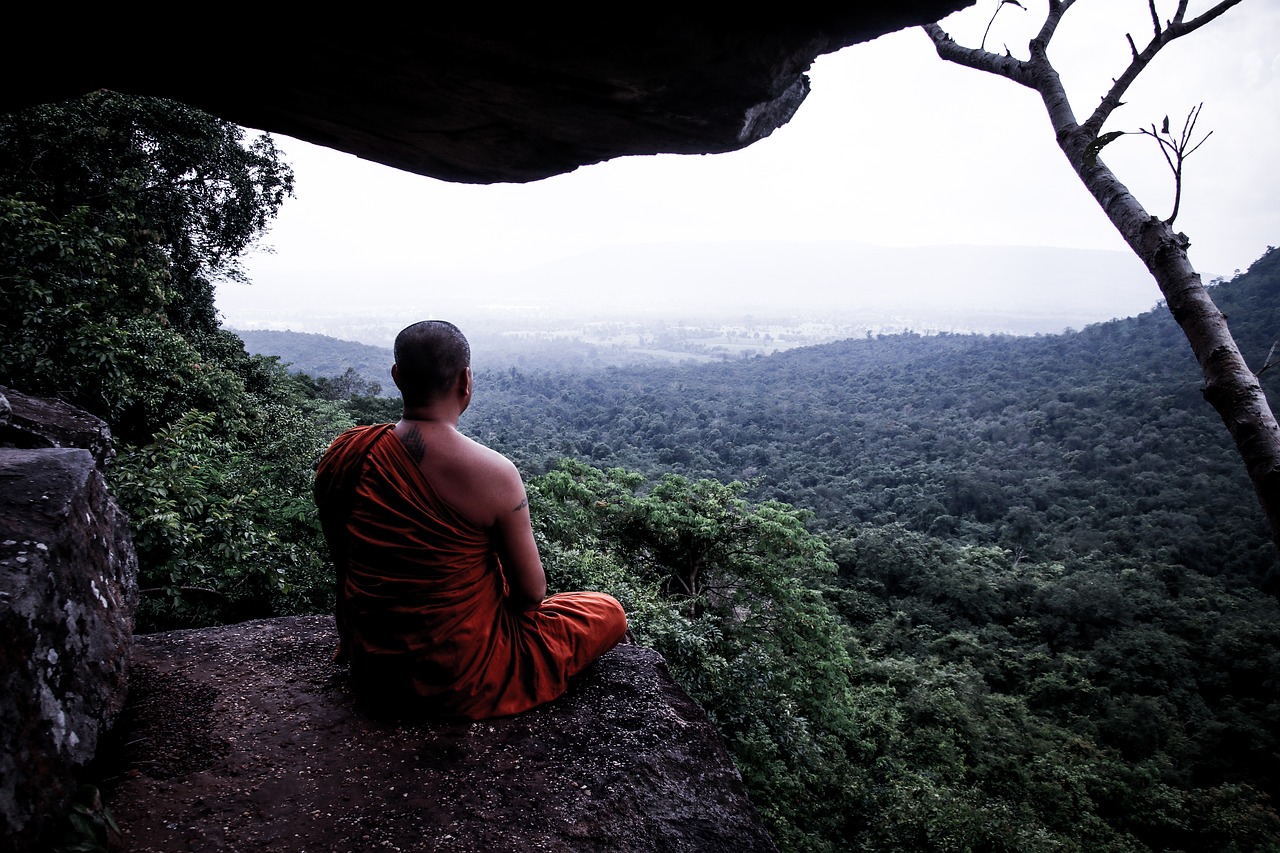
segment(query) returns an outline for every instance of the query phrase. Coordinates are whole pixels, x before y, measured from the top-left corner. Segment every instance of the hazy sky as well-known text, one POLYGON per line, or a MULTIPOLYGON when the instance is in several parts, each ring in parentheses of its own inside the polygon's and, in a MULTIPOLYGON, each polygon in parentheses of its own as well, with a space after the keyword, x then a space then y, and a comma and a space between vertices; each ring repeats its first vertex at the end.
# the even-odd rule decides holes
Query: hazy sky
MULTIPOLYGON (((276 138, 297 173, 297 198, 287 202, 267 241, 276 253, 253 255, 247 264, 254 287, 224 292, 223 310, 285 296, 305 302, 310 281, 346 282, 356 294, 376 292, 383 282, 412 279, 425 288, 459 275, 515 274, 543 263, 616 244, 740 241, 850 241, 892 246, 955 244, 1054 246, 1128 251, 1057 151, 1043 109, 1035 94, 1011 82, 940 61, 923 31, 913 28, 820 58, 810 73, 813 92, 790 123, 746 150, 723 155, 628 157, 527 185, 458 185, 416 176, 286 138, 276 138)), ((1189 161, 1178 228, 1192 238, 1191 259, 1207 275, 1244 268, 1280 236, 1280 1, 1247 0, 1208 27, 1165 49, 1106 127, 1133 131, 1169 116, 1175 128, 1195 104, 1205 103, 1199 126, 1214 135, 1189 161)), ((1144 0, 1080 0, 1050 48, 1081 121, 1127 62, 1126 31, 1144 46, 1152 31, 1144 0)), ((1103 157, 1152 214, 1167 216, 1173 194, 1168 169, 1151 139, 1129 135, 1107 147, 1103 157)), ((1026 0, 1028 11, 1004 7, 988 46, 1006 45, 1021 57, 1046 5, 1042 0, 1026 0)), ((963 44, 977 44, 993 6, 989 0, 943 24, 963 44)), ((1159 0, 1166 15, 1176 4, 1159 0)))

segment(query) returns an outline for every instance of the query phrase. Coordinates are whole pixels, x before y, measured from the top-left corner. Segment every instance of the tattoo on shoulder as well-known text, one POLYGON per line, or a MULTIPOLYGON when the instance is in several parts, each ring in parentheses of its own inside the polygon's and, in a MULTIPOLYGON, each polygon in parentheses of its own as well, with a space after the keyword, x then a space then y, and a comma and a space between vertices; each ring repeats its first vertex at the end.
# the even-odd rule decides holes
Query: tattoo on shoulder
POLYGON ((416 462, 421 463, 426 454, 426 447, 421 435, 415 428, 407 431, 401 438, 403 444, 410 455, 416 462))
POLYGON ((513 510, 513 512, 518 512, 522 509, 528 506, 528 500, 526 496, 513 510))

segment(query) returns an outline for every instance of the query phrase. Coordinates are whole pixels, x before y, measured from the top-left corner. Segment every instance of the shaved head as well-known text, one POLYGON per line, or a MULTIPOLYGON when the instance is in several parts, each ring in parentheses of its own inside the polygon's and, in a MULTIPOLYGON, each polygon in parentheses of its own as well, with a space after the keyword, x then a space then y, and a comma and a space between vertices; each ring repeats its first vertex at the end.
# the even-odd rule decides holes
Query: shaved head
POLYGON ((406 407, 427 404, 449 392, 454 387, 461 373, 470 366, 470 349, 468 341, 459 329, 451 323, 439 320, 429 320, 413 324, 399 332, 394 345, 394 356, 397 368, 397 379, 406 407))

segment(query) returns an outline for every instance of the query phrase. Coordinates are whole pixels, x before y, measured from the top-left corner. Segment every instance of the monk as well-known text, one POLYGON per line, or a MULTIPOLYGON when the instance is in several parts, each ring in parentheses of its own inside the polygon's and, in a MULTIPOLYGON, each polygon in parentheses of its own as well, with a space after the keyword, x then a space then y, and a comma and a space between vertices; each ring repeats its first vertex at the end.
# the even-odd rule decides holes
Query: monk
POLYGON ((398 423, 354 428, 337 437, 320 462, 314 487, 322 524, 337 570, 338 657, 349 662, 356 688, 378 700, 411 704, 442 716, 478 719, 515 714, 559 697, 572 677, 621 640, 628 626, 621 605, 610 596, 589 591, 546 595, 546 578, 531 526, 528 502, 521 478, 511 460, 461 434, 457 425, 473 394, 469 343, 455 325, 441 321, 424 321, 404 329, 396 338, 392 376, 403 397, 403 417, 398 423))

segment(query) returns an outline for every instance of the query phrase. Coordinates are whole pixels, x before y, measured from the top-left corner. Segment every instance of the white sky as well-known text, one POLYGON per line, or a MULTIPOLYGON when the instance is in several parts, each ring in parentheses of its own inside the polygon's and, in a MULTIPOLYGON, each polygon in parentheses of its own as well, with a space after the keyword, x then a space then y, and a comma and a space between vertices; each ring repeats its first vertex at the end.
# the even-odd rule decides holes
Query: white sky
MULTIPOLYGON (((250 256, 247 265, 257 296, 307 299, 308 280, 342 278, 357 292, 381 280, 514 272, 615 244, 736 241, 850 241, 891 246, 954 244, 1057 246, 1128 251, 1059 154, 1037 96, 1006 80, 942 62, 923 31, 912 29, 820 58, 810 73, 813 91, 791 123, 744 151, 720 155, 623 158, 531 184, 461 185, 415 176, 286 138, 276 138, 297 175, 297 198, 287 203, 266 242, 276 253, 250 256)), ((1247 0, 1208 27, 1165 49, 1105 128, 1134 130, 1169 117, 1176 128, 1194 104, 1205 102, 1199 128, 1214 135, 1189 161, 1178 228, 1192 238, 1191 259, 1204 274, 1231 274, 1280 241, 1280 0, 1247 0)), ((1067 17, 1050 50, 1082 121, 1127 61, 1126 30, 1143 46, 1151 35, 1145 0, 1083 0, 1067 17)), ((1153 140, 1132 135, 1111 144, 1102 155, 1151 213, 1167 216, 1173 183, 1153 140)), ((1006 44, 1021 57, 1046 5, 1042 0, 1026 0, 1029 12, 1007 5, 997 21, 989 47, 1006 44)), ((990 15, 991 0, 943 23, 962 44, 976 44, 990 15)), ((239 306, 253 296, 226 292, 239 306)), ((1176 4, 1159 0, 1166 15, 1176 4)))

